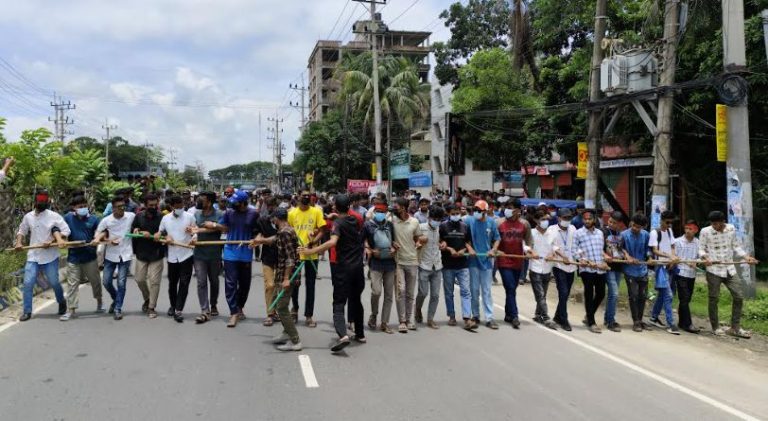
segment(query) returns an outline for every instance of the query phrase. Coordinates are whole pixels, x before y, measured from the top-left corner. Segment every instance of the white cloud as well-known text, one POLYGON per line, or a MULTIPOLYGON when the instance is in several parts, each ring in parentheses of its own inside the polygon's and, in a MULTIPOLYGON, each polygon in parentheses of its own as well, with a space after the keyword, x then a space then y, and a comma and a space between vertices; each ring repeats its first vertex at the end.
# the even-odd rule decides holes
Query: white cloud
POLYGON ((124 82, 118 83, 110 84, 110 89, 115 96, 119 99, 128 102, 131 106, 143 99, 145 95, 152 92, 151 88, 146 87, 136 84, 124 82))
POLYGON ((176 77, 176 83, 185 88, 197 91, 203 91, 207 89, 216 88, 216 85, 212 79, 195 75, 191 69, 184 67, 177 68, 176 77))

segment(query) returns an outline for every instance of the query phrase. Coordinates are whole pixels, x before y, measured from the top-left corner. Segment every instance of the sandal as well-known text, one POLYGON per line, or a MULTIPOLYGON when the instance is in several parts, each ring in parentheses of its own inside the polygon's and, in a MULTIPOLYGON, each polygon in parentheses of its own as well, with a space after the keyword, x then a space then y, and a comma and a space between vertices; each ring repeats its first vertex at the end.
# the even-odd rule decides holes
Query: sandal
POLYGON ((317 323, 311 318, 308 318, 305 323, 306 326, 310 328, 314 328, 317 327, 317 323))
POLYGON ((200 315, 195 319, 196 324, 201 324, 205 323, 210 320, 210 316, 208 313, 204 313, 200 315))
POLYGON ((732 328, 729 328, 726 332, 727 335, 744 339, 750 339, 751 337, 751 332, 740 328, 736 329, 732 328))
POLYGON ((268 326, 266 327, 273 326, 274 322, 272 318, 271 317, 267 317, 263 322, 263 326, 268 326))

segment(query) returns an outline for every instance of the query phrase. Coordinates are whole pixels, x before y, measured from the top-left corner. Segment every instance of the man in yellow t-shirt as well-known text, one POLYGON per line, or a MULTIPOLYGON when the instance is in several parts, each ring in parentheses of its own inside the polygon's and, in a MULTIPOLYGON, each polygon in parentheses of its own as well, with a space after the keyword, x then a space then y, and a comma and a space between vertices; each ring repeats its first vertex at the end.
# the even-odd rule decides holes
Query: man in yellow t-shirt
MULTIPOLYGON (((298 236, 300 246, 312 247, 320 243, 326 224, 322 209, 311 204, 310 191, 305 190, 301 192, 299 206, 291 210, 288 215, 288 223, 295 231, 298 236)), ((301 256, 301 260, 309 260, 303 267, 306 286, 305 308, 306 326, 311 327, 316 327, 316 323, 313 318, 315 295, 315 284, 317 273, 318 255, 301 256)), ((293 305, 291 314, 298 319, 299 299, 299 285, 292 290, 292 301, 293 305)))

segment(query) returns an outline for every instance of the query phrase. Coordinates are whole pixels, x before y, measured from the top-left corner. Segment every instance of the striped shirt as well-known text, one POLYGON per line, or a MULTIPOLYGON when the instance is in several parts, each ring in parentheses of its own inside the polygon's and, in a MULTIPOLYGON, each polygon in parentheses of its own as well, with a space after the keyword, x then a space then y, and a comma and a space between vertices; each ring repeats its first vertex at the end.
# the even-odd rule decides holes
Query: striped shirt
MULTIPOLYGON (((604 257, 603 253, 604 247, 604 241, 603 232, 596 228, 589 230, 585 226, 576 231, 574 239, 575 255, 596 264, 600 264, 604 263, 604 257)), ((583 267, 579 270, 582 272, 588 272, 601 274, 605 273, 605 270, 596 268, 583 267)))
MULTIPOLYGON (((693 241, 688 241, 684 235, 674 240, 673 246, 676 256, 682 260, 698 260, 699 240, 694 237, 693 241)), ((695 268, 687 263, 681 263, 677 265, 679 276, 689 278, 695 278, 696 274, 695 268)))
MULTIPOLYGON (((723 261, 728 262, 734 260, 734 254, 741 258, 747 255, 736 235, 734 225, 727 224, 722 232, 717 231, 711 226, 706 227, 701 230, 699 241, 699 256, 703 258, 707 258, 712 261, 723 261)), ((736 275, 736 270, 734 265, 722 265, 716 264, 707 267, 707 272, 723 278, 736 275)))

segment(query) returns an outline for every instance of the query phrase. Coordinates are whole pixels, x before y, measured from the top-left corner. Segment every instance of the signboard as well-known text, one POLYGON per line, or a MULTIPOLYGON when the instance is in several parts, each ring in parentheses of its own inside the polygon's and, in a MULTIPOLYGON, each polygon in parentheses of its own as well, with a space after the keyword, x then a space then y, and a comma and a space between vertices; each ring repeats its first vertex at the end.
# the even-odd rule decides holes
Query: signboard
POLYGON ((408 178, 409 182, 409 188, 428 187, 432 186, 432 171, 421 171, 419 172, 410 173, 408 178))
POLYGON ((717 162, 727 162, 727 157, 728 142, 727 135, 728 130, 727 111, 727 106, 722 104, 716 104, 716 138, 717 162))
POLYGON ((376 180, 361 180, 347 179, 347 193, 368 193, 371 187, 375 188, 376 184, 376 180))
POLYGON ((523 181, 523 177, 521 172, 517 171, 505 171, 501 172, 495 172, 493 183, 500 183, 502 188, 506 189, 513 188, 521 188, 523 181))
POLYGON ((446 139, 448 140, 446 146, 446 153, 447 173, 452 176, 459 175, 465 175, 465 150, 464 139, 461 138, 461 126, 458 118, 450 113, 446 113, 446 126, 447 130, 446 139))
POLYGON ((392 152, 390 156, 390 179, 394 180, 401 179, 408 179, 410 172, 410 151, 407 149, 400 149, 392 152))
POLYGON ((377 173, 377 168, 376 163, 371 163, 371 179, 376 179, 377 173))
POLYGON ((586 179, 587 175, 588 153, 588 148, 586 142, 580 142, 577 144, 578 148, 577 175, 577 178, 582 179, 586 179))

